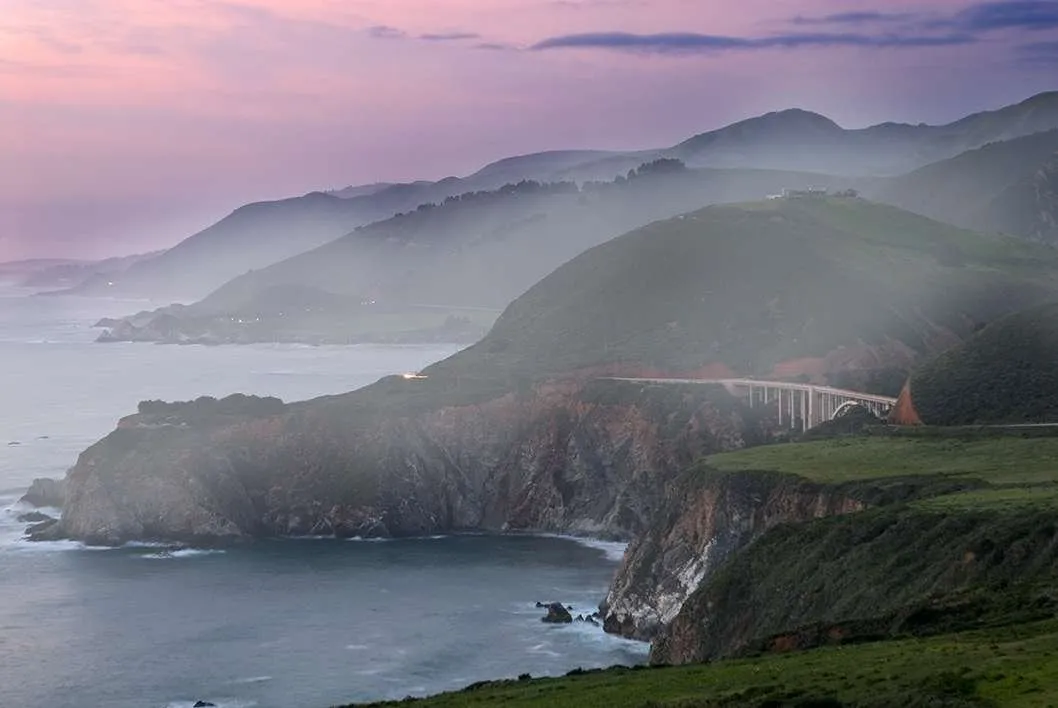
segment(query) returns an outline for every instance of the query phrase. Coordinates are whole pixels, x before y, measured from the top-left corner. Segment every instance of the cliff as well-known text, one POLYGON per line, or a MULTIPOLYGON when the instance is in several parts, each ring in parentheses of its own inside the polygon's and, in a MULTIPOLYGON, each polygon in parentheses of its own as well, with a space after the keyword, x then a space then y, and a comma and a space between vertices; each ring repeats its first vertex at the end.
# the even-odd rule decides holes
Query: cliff
POLYGON ((928 634, 1051 617, 1058 608, 1053 595, 1058 575, 1058 517, 1054 509, 946 510, 907 508, 879 510, 771 530, 692 594, 652 647, 651 663, 663 664, 695 663, 752 652, 788 651, 816 646, 928 634))
POLYGON ((671 487, 661 511, 650 528, 632 544, 602 606, 606 631, 640 639, 650 639, 677 616, 686 599, 725 561, 767 530, 777 525, 863 509, 863 503, 836 490, 792 476, 773 473, 718 473, 696 468, 671 487))
POLYGON ((669 478, 699 455, 738 448, 764 434, 760 423, 719 387, 690 387, 677 393, 665 387, 643 387, 607 382, 568 381, 546 384, 468 404, 384 412, 373 406, 351 409, 341 397, 315 404, 225 412, 228 399, 151 408, 122 420, 117 430, 84 452, 67 476, 68 497, 60 523, 47 534, 107 544, 143 539, 209 542, 274 535, 407 536, 471 529, 547 531, 629 539, 643 530, 669 478))

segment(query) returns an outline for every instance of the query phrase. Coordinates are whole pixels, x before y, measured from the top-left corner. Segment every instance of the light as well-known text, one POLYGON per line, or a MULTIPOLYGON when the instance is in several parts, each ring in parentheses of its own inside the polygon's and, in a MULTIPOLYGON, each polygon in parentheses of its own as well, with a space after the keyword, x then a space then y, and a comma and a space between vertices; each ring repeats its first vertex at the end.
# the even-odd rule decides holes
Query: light
POLYGON ((402 373, 402 378, 406 380, 415 380, 426 379, 427 376, 417 373, 402 373))

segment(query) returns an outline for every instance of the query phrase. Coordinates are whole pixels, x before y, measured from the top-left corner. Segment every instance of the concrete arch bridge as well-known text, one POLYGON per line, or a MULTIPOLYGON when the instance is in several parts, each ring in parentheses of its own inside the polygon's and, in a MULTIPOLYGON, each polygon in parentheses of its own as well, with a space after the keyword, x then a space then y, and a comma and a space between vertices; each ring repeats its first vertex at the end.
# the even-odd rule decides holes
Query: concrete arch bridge
POLYGON ((787 425, 790 429, 805 431, 820 424, 838 417, 857 407, 863 407, 884 420, 897 402, 895 398, 818 385, 743 378, 705 379, 655 378, 631 378, 611 377, 611 380, 655 384, 684 385, 721 385, 731 393, 748 401, 749 407, 768 406, 777 406, 780 425, 787 425))

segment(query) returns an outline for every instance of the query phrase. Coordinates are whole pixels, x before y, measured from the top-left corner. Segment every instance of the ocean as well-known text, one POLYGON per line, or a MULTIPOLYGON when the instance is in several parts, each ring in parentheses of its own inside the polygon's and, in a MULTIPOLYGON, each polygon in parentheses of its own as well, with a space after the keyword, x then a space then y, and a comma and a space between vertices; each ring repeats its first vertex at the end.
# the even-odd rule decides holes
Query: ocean
POLYGON ((588 624, 550 626, 540 622, 536 601, 562 601, 587 615, 603 599, 623 546, 551 537, 466 535, 374 542, 278 538, 219 551, 138 546, 102 550, 68 542, 36 544, 23 540, 17 500, 35 476, 61 477, 82 450, 106 434, 143 399, 181 400, 240 392, 297 400, 354 389, 388 374, 415 371, 456 351, 456 345, 319 347, 272 345, 210 347, 93 343, 95 319, 155 307, 158 303, 27 296, 23 291, 0 289, 0 706, 63 708, 177 708, 203 699, 222 707, 321 708, 346 702, 400 698, 459 688, 483 679, 562 674, 573 669, 640 663, 646 659, 647 645, 613 637, 588 624))

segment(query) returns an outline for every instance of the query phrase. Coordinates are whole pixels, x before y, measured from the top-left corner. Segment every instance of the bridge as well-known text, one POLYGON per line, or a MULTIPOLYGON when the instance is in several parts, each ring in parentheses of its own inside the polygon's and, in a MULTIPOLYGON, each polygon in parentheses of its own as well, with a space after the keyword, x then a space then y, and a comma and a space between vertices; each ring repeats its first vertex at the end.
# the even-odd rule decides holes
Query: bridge
POLYGON ((895 405, 897 399, 837 388, 808 384, 741 378, 715 379, 639 378, 608 377, 609 380, 648 384, 691 385, 720 385, 734 395, 747 399, 750 408, 776 405, 780 424, 805 431, 822 423, 841 416, 852 408, 861 407, 884 419, 895 405))

